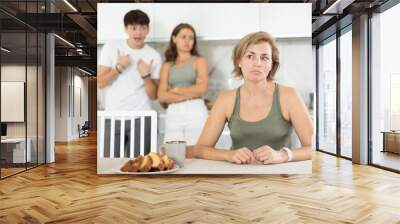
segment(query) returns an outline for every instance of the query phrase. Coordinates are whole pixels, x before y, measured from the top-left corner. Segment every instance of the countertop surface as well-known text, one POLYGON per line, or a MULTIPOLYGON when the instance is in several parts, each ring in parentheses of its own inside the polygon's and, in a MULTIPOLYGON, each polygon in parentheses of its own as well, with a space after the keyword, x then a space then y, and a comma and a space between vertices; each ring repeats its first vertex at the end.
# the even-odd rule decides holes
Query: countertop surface
MULTIPOLYGON (((183 167, 172 173, 165 174, 167 175, 192 174, 312 174, 312 160, 300 161, 277 164, 264 165, 260 164, 235 164, 223 161, 217 161, 198 159, 186 159, 183 167)), ((124 158, 119 158, 107 159, 103 158, 98 164, 97 170, 98 174, 118 174, 117 170, 122 166, 122 164, 130 159, 124 158)))

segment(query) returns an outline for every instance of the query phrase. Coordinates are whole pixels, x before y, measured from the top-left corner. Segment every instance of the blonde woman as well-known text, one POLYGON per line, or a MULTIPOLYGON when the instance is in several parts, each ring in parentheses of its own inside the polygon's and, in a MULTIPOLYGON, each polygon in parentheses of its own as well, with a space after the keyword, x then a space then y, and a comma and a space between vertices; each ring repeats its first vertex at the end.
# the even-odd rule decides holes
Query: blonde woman
POLYGON ((223 160, 238 164, 257 163, 270 164, 312 159, 312 142, 313 128, 311 119, 303 101, 294 88, 278 84, 274 80, 279 64, 279 52, 275 40, 266 32, 255 32, 243 37, 235 47, 232 56, 235 75, 244 79, 244 84, 238 88, 221 93, 216 100, 200 137, 193 151, 194 157, 213 160, 223 160), (214 147, 227 121, 232 139, 232 150, 219 150, 214 147), (289 149, 289 140, 293 127, 303 145, 299 148, 289 149))

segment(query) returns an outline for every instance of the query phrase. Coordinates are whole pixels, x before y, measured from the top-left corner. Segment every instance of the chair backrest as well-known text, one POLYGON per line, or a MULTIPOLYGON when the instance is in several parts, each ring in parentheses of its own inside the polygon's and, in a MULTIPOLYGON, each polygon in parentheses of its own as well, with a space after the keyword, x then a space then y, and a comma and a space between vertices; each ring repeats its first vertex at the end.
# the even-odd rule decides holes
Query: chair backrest
POLYGON ((100 131, 98 135, 98 156, 101 158, 133 158, 139 155, 144 155, 152 151, 157 152, 157 112, 155 111, 117 112, 113 111, 98 111, 98 126, 100 131))
POLYGON ((85 121, 85 122, 82 127, 82 129, 89 129, 90 128, 90 124, 89 121, 85 121))

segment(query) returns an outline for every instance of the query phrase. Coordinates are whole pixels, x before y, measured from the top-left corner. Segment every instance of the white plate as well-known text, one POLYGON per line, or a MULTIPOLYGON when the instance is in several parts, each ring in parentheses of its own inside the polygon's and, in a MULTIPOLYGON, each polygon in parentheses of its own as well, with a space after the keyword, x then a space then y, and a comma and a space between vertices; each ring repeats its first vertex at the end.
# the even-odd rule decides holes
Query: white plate
POLYGON ((165 174, 172 173, 176 171, 181 167, 175 163, 174 166, 172 169, 163 171, 145 172, 125 172, 120 170, 120 167, 116 168, 114 168, 111 170, 119 174, 139 175, 150 175, 165 174))

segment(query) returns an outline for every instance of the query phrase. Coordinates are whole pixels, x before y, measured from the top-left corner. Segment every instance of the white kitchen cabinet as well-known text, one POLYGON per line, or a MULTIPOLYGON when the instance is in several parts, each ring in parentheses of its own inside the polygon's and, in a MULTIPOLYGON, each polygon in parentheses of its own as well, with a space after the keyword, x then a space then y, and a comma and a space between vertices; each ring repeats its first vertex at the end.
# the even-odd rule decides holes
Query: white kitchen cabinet
POLYGON ((239 39, 249 33, 262 30, 268 32, 278 38, 307 37, 311 37, 311 4, 286 4, 274 3, 272 4, 264 3, 162 3, 98 3, 98 9, 97 36, 98 44, 104 44, 107 40, 125 39, 126 35, 124 31, 123 17, 129 10, 136 9, 140 9, 147 13, 150 19, 150 32, 145 42, 168 42, 171 34, 174 27, 180 23, 190 23, 195 29, 199 40, 234 40, 239 39))
POLYGON ((213 40, 234 39, 238 39, 251 32, 259 31, 259 11, 258 4, 240 3, 216 3, 212 4, 196 3, 189 3, 181 4, 175 3, 173 4, 155 4, 154 13, 155 20, 154 33, 155 40, 169 40, 171 34, 174 27, 182 22, 191 24, 196 31, 199 40, 213 40))
POLYGON ((106 3, 98 3, 97 6, 97 43, 99 44, 103 44, 108 41, 113 40, 127 39, 127 36, 124 30, 124 24, 123 20, 126 13, 130 11, 130 10, 139 9, 146 13, 149 17, 150 21, 150 30, 149 34, 147 38, 152 39, 154 35, 154 30, 152 29, 154 22, 154 4, 138 3, 112 3, 114 4, 106 3))
POLYGON ((283 3, 275 3, 271 4, 260 4, 260 29, 269 33, 276 38, 304 37, 311 37, 312 23, 312 18, 311 3, 301 4, 295 3, 291 4, 283 3))

